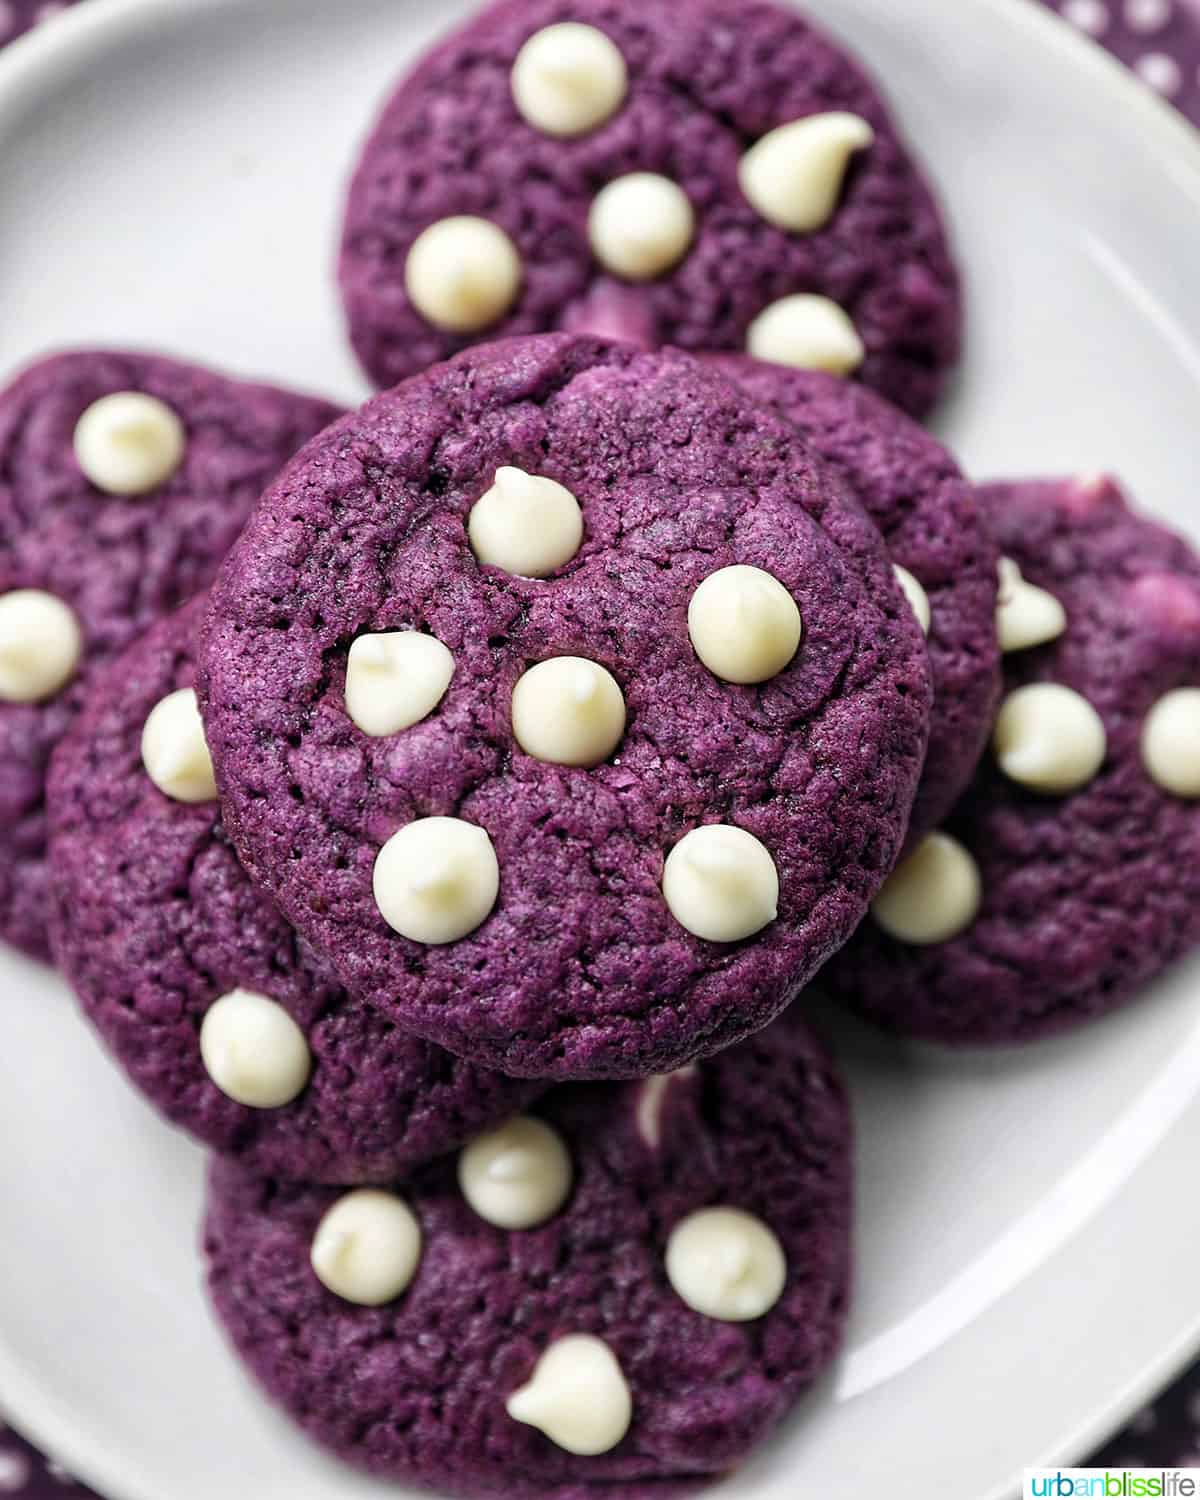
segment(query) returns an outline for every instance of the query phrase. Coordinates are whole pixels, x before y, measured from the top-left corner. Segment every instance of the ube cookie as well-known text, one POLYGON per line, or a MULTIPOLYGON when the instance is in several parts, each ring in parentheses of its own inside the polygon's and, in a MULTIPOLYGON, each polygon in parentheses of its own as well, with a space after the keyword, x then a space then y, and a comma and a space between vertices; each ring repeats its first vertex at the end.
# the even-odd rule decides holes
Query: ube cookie
POLYGON ((648 7, 637 0, 504 0, 434 47, 387 104, 354 176, 346 215, 340 277, 352 340, 364 367, 379 386, 389 386, 477 340, 562 329, 694 350, 745 350, 784 364, 825 369, 861 380, 917 416, 930 409, 960 346, 959 281, 937 205, 874 84, 859 66, 792 8, 750 0, 698 0, 648 7))
POLYGON ((381 1477, 466 1496, 580 1495, 593 1483, 618 1496, 644 1495, 649 1483, 697 1480, 726 1473, 771 1432, 804 1388, 826 1367, 840 1341, 850 1279, 850 1126, 843 1089, 821 1047, 791 1018, 706 1064, 637 1084, 573 1084, 553 1091, 527 1115, 385 1192, 349 1194, 263 1182, 220 1162, 213 1171, 205 1239, 211 1296, 232 1342, 269 1395, 326 1448, 381 1477))
POLYGON ((313 442, 266 498, 221 571, 203 632, 201 693, 228 831, 252 874, 338 971, 345 986, 415 1033, 511 1075, 544 1077, 626 1077, 668 1071, 765 1026, 857 924, 901 846, 925 747, 930 694, 926 646, 875 528, 789 427, 694 359, 559 335, 474 349, 372 402, 313 442))
POLYGON ((967 795, 945 824, 893 875, 859 934, 822 976, 822 984, 886 1027, 949 1043, 1023 1042, 1077 1026, 1137 997, 1140 988, 1200 940, 1200 561, 1186 541, 1132 512, 1110 479, 1086 479, 986 486, 979 495, 1005 561, 999 615, 1005 682, 992 748, 967 795))
POLYGON ((346 997, 329 972, 245 875, 224 833, 194 695, 191 638, 204 604, 202 597, 153 628, 95 678, 84 706, 56 752, 48 786, 53 951, 89 1019, 134 1083, 167 1118, 257 1173, 336 1184, 388 1181, 461 1143, 530 1102, 540 1089, 466 1063, 399 1030, 383 1016, 346 997))
POLYGON ((910 824, 909 845, 939 824, 967 787, 988 741, 1000 687, 1000 654, 996 638, 997 554, 978 502, 950 453, 909 418, 868 390, 820 372, 786 369, 744 356, 717 356, 713 362, 754 396, 794 423, 823 460, 837 471, 881 531, 928 640, 935 694, 928 753, 910 824))
POLYGON ((50 753, 72 720, 94 671, 154 621, 207 585, 262 489, 300 445, 338 414, 327 402, 239 381, 167 359, 140 354, 84 352, 50 358, 25 371, 0 396, 0 936, 38 957, 47 957, 44 782, 50 753))

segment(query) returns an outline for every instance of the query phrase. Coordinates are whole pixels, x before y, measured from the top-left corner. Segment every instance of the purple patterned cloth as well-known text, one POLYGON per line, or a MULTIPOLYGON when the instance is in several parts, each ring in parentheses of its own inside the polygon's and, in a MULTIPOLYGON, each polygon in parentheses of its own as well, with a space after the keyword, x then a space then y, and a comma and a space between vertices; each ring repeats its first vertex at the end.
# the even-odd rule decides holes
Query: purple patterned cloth
POLYGON ((1071 24, 1104 45, 1155 90, 1168 98, 1195 122, 1200 123, 1200 0, 1043 0, 1071 24))
MULTIPOLYGON (((1200 0, 1043 0, 1069 23, 1104 44, 1148 84, 1176 104, 1191 119, 1200 125, 1200 0)), ((1090 1461, 1097 1464, 1129 1467, 1200 1466, 1200 1367, 1198 1363, 1090 1461)), ((0 1496, 18 1496, 22 1500, 89 1500, 91 1494, 0 1422, 0 1496)), ((74 0, 0 0, 0 44, 8 41, 66 9, 74 0)))

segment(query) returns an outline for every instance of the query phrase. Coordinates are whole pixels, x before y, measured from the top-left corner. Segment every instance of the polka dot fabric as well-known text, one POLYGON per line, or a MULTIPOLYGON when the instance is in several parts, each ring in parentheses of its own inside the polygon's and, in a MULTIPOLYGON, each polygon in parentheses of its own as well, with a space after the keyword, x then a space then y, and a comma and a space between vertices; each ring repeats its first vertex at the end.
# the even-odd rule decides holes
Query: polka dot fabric
POLYGON ((1104 46, 1139 75, 1147 85, 1170 100, 1194 120, 1200 120, 1200 0, 1046 0, 1066 21, 1104 46))
MULTIPOLYGON (((1200 0, 1044 0, 1069 22, 1104 45, 1195 121, 1200 122, 1200 0)), ((1089 1463, 1114 1466, 1200 1465, 1200 1369, 1189 1371, 1151 1407, 1143 1411, 1089 1463)), ((21 1500, 87 1500, 90 1494, 53 1463, 42 1458, 0 1420, 0 1496, 19 1496, 21 1500)), ((0 0, 0 45, 67 7, 54 0, 0 0)))

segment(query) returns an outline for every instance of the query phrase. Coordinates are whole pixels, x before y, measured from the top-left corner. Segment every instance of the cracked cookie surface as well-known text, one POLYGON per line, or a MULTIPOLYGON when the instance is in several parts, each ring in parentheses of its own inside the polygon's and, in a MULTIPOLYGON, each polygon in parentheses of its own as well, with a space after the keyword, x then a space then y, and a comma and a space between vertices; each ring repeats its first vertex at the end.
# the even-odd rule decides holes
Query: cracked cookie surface
MULTIPOLYGON (((134 1083, 173 1122, 254 1172, 285 1178, 350 1184, 392 1180, 517 1111, 539 1092, 538 1088, 468 1064, 405 1033, 363 1003, 352 1001, 270 901, 251 885, 223 831, 216 802, 182 803, 165 796, 146 774, 140 747, 143 723, 159 701, 193 683, 192 635, 204 605, 203 597, 155 626, 96 678, 86 703, 55 757, 50 784, 52 909, 55 954, 86 1015, 134 1083), (201 1031, 215 1003, 236 990, 264 996, 295 1022, 310 1056, 309 1078, 293 1100, 271 1107, 251 1107, 218 1087, 202 1059, 201 1031)), ((252 1050, 226 1065, 250 1080, 277 1065, 277 1030, 264 1037, 250 1027, 226 1032, 226 1043, 252 1050)))
MULTIPOLYGON (((744 350, 760 315, 781 303, 783 330, 802 336, 811 305, 787 302, 800 294, 828 299, 846 337, 863 347, 853 375, 917 416, 928 412, 958 354, 961 318, 958 277, 937 204, 875 87, 860 67, 793 9, 753 0, 697 0, 648 8, 634 0, 505 0, 435 47, 389 101, 357 168, 347 210, 340 275, 351 335, 360 359, 377 384, 387 387, 476 340, 565 329, 695 350, 744 350), (794 121, 830 114, 865 122, 874 138, 848 161, 828 220, 800 233, 779 227, 751 204, 738 182, 742 158, 764 136, 794 121), (606 119, 570 138, 550 134, 523 116, 514 97, 513 65, 528 39, 565 21, 593 28, 614 43, 628 75, 625 91, 606 119), (693 228, 676 261, 645 280, 607 270, 595 251, 592 214, 602 190, 635 174, 651 174, 685 197, 693 228), (427 228, 465 216, 484 222, 487 242, 470 239, 472 295, 460 297, 470 321, 487 288, 507 280, 482 326, 465 332, 431 322, 408 275, 412 249, 427 228)), ((648 224, 679 211, 653 197, 629 203, 616 222, 648 224)), ((571 55, 559 60, 569 82, 571 55)))
POLYGON ((794 424, 822 459, 839 473, 880 530, 895 562, 912 574, 924 591, 930 611, 928 641, 935 688, 929 749, 910 825, 909 846, 940 823, 967 787, 986 747, 1000 691, 1000 655, 996 637, 997 551, 976 496, 950 453, 923 429, 868 390, 816 371, 789 370, 743 356, 714 356, 713 364, 794 424))
MULTIPOLYGON (((560 335, 475 349, 373 401, 319 438, 271 492, 222 569, 202 636, 200 690, 229 833, 251 871, 338 972, 345 986, 418 1034, 512 1075, 625 1078, 669 1070, 765 1026, 857 924, 901 845, 926 744, 931 686, 925 645, 874 526, 788 427, 693 359, 560 335), (372 877, 381 848, 405 825, 442 816, 485 830, 498 864, 498 898, 479 926, 450 942, 417 942, 391 929, 376 904, 372 877), (664 859, 685 834, 706 823, 730 823, 762 843, 778 870, 778 916, 746 941, 707 941, 681 926, 663 898, 664 859), (765 570, 794 598, 804 629, 795 659, 765 682, 744 687, 717 678, 699 661, 689 635, 688 603, 705 578, 735 564, 765 570), (549 764, 521 750, 512 731, 513 688, 533 664, 570 655, 604 668, 620 688, 627 718, 616 750, 595 766, 549 764), (550 577, 529 580, 477 562, 468 539, 466 518, 504 465, 555 480, 579 500, 583 546, 550 577), (344 689, 349 648, 365 632, 432 634, 450 651, 455 669, 444 695, 424 720, 391 736, 369 737, 348 716, 344 689)), ((414 872, 434 900, 445 870, 414 872)))
POLYGON ((1005 653, 1005 698, 1053 685, 1062 692, 1031 697, 996 740, 1010 771, 1007 775, 992 750, 943 831, 976 862, 979 885, 976 913, 963 930, 946 941, 917 945, 888 934, 871 917, 821 976, 820 986, 890 1030, 950 1043, 1020 1043, 1070 1029, 1135 999, 1146 984, 1200 941, 1200 781, 1186 797, 1157 782, 1146 760, 1147 728, 1167 696, 1182 692, 1184 735, 1172 734, 1164 760, 1200 776, 1200 669, 1200 560, 1184 539, 1130 510, 1115 483, 1102 477, 982 486, 979 497, 1002 554, 1020 569, 1009 589, 1045 591, 1063 608, 1050 639, 1005 653))
POLYGON ((302 444, 340 413, 325 402, 224 376, 156 356, 90 351, 56 356, 30 367, 0 394, 0 596, 20 590, 44 590, 71 609, 83 638, 78 671, 59 693, 37 702, 0 702, 0 936, 40 958, 47 958, 44 783, 50 756, 78 709, 92 673, 152 623, 207 585, 264 487, 302 444), (185 446, 175 473, 150 492, 134 496, 105 494, 84 476, 73 448, 79 419, 95 402, 119 392, 138 392, 164 403, 183 423, 185 446))
POLYGON ((789 1015, 759 1036, 676 1078, 635 1084, 572 1084, 553 1091, 534 1109, 567 1146, 572 1192, 560 1209, 538 1227, 509 1232, 479 1218, 463 1197, 453 1159, 430 1166, 394 1187, 420 1225, 420 1261, 406 1290, 382 1306, 354 1305, 325 1289, 310 1260, 319 1223, 337 1198, 326 1189, 270 1184, 222 1163, 213 1171, 205 1236, 210 1293, 227 1333, 262 1386, 311 1436, 340 1457, 379 1476, 469 1496, 580 1496, 595 1482, 624 1497, 724 1473, 771 1433, 807 1385, 826 1367, 840 1343, 850 1280, 851 1136, 846 1097, 826 1053, 797 1018, 789 1015), (678 1295, 665 1265, 671 1232, 694 1212, 719 1206, 755 1216, 778 1239, 786 1272, 774 1301, 755 1319, 727 1322, 696 1310, 678 1295), (626 1381, 633 1411, 626 1436, 605 1452, 579 1457, 510 1415, 506 1405, 556 1340, 581 1333, 604 1342, 626 1381))

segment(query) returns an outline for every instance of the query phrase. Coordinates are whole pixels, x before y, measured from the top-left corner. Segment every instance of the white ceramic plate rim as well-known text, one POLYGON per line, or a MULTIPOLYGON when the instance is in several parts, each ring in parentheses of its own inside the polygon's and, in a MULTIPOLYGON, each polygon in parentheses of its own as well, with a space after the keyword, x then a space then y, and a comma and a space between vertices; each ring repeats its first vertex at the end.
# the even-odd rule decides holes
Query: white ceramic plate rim
MULTIPOLYGON (((1128 130, 1139 133, 1145 148, 1173 158, 1177 188, 1188 195, 1191 207, 1200 211, 1200 137, 1182 118, 1098 45, 1031 0, 970 0, 980 12, 1005 13, 1007 23, 1027 32, 1029 46, 1050 50, 1077 75, 1080 87, 1105 92, 1128 130)), ((89 0, 9 45, 0 56, 0 132, 9 116, 31 96, 52 85, 57 69, 101 42, 108 43, 178 17, 181 9, 216 10, 236 0, 89 0)), ((5 1341, 0 1327, 0 1393, 6 1414, 31 1438, 75 1474, 112 1500, 163 1500, 132 1478, 118 1451, 96 1448, 76 1438, 69 1407, 36 1385, 5 1341)), ((1168 1346, 1148 1362, 1084 1422, 1063 1435, 1051 1451, 1038 1457, 1046 1465, 1077 1458, 1100 1443, 1168 1382, 1200 1349, 1200 1307, 1168 1346)), ((1007 1486, 994 1491, 991 1500, 1008 1493, 1007 1486)))

